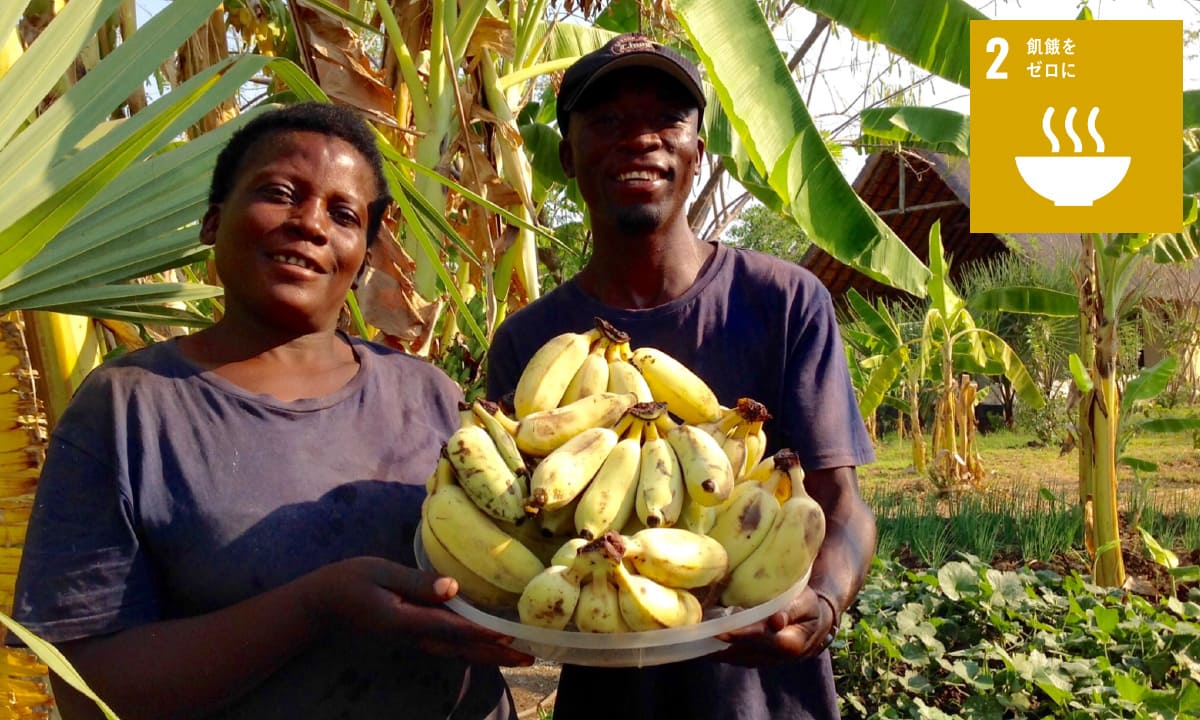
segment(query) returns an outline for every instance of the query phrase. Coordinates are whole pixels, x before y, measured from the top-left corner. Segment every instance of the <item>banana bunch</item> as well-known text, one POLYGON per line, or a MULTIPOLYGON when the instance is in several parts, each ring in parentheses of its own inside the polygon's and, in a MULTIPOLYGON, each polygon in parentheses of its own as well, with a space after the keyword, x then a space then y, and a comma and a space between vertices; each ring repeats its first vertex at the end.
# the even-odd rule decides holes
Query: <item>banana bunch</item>
MULTIPOLYGON (((775 468, 762 490, 775 500, 771 483, 777 485, 783 481, 780 475, 786 476, 790 489, 790 497, 779 505, 769 529, 759 538, 757 543, 733 569, 721 597, 722 605, 749 607, 768 601, 794 586, 810 569, 825 536, 825 515, 820 505, 805 492, 798 457, 792 451, 781 451, 774 456, 775 468)), ((722 543, 730 554, 742 555, 746 550, 736 544, 746 533, 736 534, 733 545, 722 543)), ((749 546, 757 533, 752 530, 745 542, 749 546)), ((743 483, 751 488, 754 483, 743 483)))
POLYGON ((652 630, 700 623, 703 618, 702 604, 686 587, 697 587, 700 580, 724 575, 725 560, 723 549, 704 538, 681 531, 654 529, 651 536, 635 540, 611 531, 583 546, 570 541, 555 558, 560 564, 550 566, 531 581, 519 598, 518 609, 522 623, 560 630, 572 622, 579 632, 608 633, 652 630), (693 584, 672 585, 632 568, 649 568, 661 577, 693 584), (668 537, 664 534, 679 533, 678 537, 668 537))
POLYGON ((764 405, 750 398, 740 398, 734 408, 723 409, 722 417, 716 423, 708 423, 700 426, 710 433, 722 448, 729 460, 735 476, 739 480, 749 473, 764 457, 767 439, 762 425, 772 417, 764 405))
POLYGON ((665 352, 652 348, 631 349, 629 336, 598 317, 592 331, 556 335, 537 351, 520 376, 510 409, 482 400, 460 405, 460 427, 452 434, 428 483, 420 530, 427 557, 438 572, 457 578, 462 595, 479 606, 512 612, 531 626, 587 632, 636 632, 701 622, 705 602, 747 607, 770 600, 790 588, 807 573, 824 537, 824 516, 819 505, 806 494, 797 456, 787 449, 765 459, 767 408, 745 397, 732 408, 723 407, 703 380, 665 352))
POLYGON ((532 551, 501 528, 492 518, 479 508, 463 488, 456 483, 454 467, 449 459, 443 456, 427 484, 428 495, 422 506, 420 532, 425 551, 436 570, 457 580, 462 594, 471 601, 484 606, 512 607, 529 582, 544 570, 544 564, 532 551))

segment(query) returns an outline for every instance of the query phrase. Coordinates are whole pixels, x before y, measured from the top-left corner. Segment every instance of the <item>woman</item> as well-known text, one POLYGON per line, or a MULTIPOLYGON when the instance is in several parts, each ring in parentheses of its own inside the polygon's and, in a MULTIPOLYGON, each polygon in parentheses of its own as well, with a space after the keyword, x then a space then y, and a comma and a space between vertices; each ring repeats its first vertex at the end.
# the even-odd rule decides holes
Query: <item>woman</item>
MULTIPOLYGON (((342 334, 336 328, 343 299, 360 273, 389 201, 380 157, 369 128, 348 109, 307 103, 259 116, 234 135, 218 159, 200 238, 212 246, 225 291, 225 312, 218 323, 193 335, 163 342, 108 363, 90 375, 52 435, 20 570, 14 614, 33 631, 59 645, 89 684, 123 718, 508 717, 512 705, 496 665, 531 663, 500 637, 438 606, 458 590, 454 580, 414 570, 412 546, 426 479, 447 436, 457 427, 459 390, 444 374, 425 362, 342 334)), ((60 681, 54 686, 65 719, 100 717, 94 706, 60 681)))

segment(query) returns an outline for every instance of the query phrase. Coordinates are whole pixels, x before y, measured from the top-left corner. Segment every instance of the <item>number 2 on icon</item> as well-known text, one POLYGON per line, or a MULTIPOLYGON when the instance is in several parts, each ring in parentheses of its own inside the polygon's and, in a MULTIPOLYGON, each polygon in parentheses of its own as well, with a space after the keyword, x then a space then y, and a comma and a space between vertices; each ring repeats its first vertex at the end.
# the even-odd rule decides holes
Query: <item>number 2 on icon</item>
POLYGON ((1000 66, 1008 54, 1009 46, 1006 39, 999 37, 993 37, 988 40, 986 47, 986 52, 991 53, 998 53, 986 72, 985 79, 1008 79, 1008 72, 999 70, 1000 66))

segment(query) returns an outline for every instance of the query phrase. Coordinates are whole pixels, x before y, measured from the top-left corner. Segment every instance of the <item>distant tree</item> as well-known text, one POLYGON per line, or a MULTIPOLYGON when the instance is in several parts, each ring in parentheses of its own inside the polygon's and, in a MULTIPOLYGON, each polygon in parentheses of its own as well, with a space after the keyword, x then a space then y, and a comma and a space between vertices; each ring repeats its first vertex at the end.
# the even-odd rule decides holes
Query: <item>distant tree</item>
POLYGON ((773 211, 761 204, 754 203, 743 211, 737 220, 730 226, 725 235, 725 240, 732 245, 756 250, 797 263, 812 244, 802 229, 792 220, 773 211))

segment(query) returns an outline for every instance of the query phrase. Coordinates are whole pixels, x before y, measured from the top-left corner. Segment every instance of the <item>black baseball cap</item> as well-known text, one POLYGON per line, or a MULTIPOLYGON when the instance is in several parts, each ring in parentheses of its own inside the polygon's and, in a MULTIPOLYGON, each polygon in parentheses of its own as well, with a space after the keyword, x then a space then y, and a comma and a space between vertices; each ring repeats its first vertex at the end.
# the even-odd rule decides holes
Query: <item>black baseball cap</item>
POLYGON ((656 69, 665 73, 679 82, 697 102, 697 106, 702 112, 707 104, 698 67, 690 60, 671 48, 655 42, 645 35, 638 33, 627 33, 615 37, 599 49, 584 55, 565 71, 558 95, 557 108, 557 119, 560 130, 565 134, 569 115, 579 104, 589 88, 599 79, 615 70, 630 67, 644 67, 656 69))

